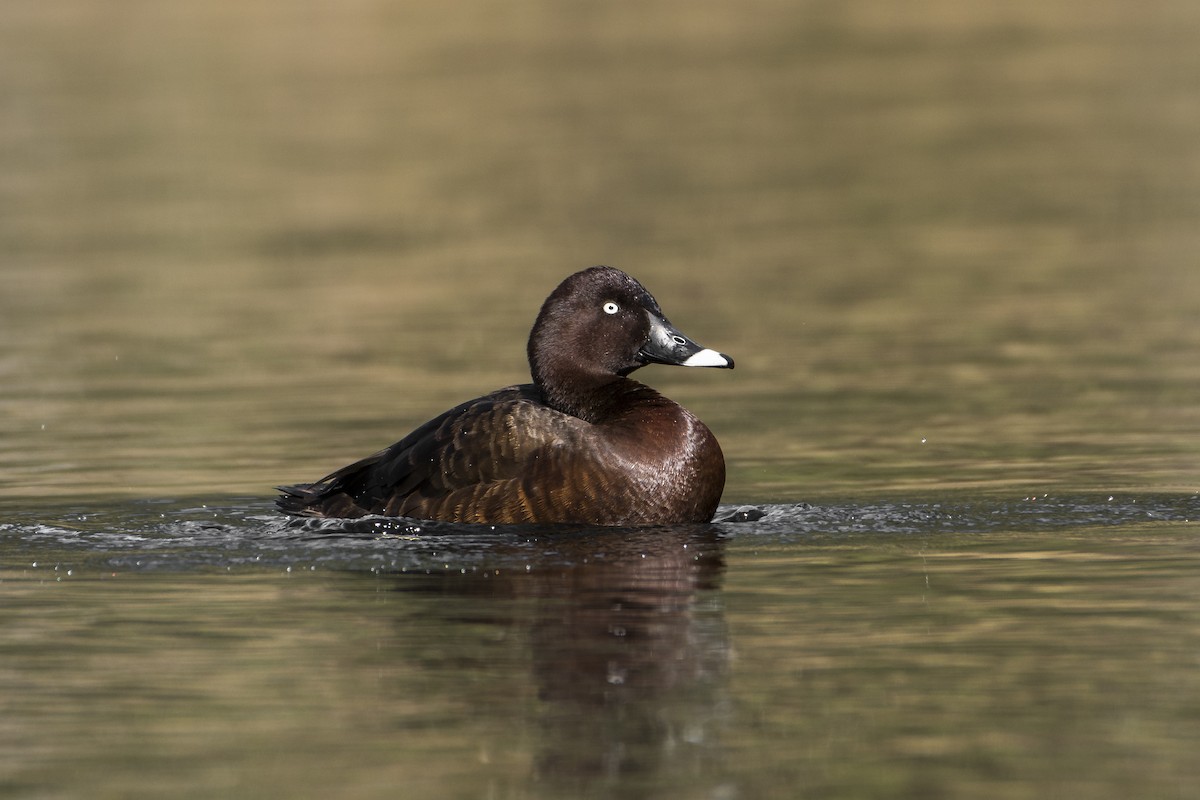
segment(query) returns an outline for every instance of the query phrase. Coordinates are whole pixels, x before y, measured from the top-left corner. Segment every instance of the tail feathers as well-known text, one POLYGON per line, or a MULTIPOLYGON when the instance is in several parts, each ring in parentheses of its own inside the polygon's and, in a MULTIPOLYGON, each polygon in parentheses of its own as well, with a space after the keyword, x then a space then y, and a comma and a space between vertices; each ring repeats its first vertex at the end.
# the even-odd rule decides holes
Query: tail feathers
POLYGON ((358 518, 371 513, 358 505, 352 497, 340 490, 333 490, 326 484, 298 484, 296 485, 276 487, 281 493, 276 500, 276 508, 282 512, 294 516, 332 518, 358 518))
POLYGON ((312 504, 320 502, 320 491, 314 491, 315 484, 297 484, 295 485, 275 487, 281 493, 276 499, 276 506, 279 511, 296 516, 325 516, 312 504))

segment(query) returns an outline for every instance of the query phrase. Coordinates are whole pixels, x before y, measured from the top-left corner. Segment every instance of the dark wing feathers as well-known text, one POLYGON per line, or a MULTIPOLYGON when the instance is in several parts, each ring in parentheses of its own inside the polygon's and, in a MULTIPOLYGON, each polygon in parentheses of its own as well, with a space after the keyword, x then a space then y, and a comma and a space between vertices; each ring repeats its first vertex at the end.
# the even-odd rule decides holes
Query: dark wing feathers
POLYGON ((564 452, 563 444, 583 438, 585 422, 545 407, 538 389, 531 384, 507 388, 461 405, 427 422, 391 447, 334 472, 315 483, 284 487, 276 505, 289 514, 327 517, 354 517, 377 514, 469 521, 510 522, 536 521, 553 501, 540 487, 553 485, 552 474, 562 475, 558 454, 564 452))

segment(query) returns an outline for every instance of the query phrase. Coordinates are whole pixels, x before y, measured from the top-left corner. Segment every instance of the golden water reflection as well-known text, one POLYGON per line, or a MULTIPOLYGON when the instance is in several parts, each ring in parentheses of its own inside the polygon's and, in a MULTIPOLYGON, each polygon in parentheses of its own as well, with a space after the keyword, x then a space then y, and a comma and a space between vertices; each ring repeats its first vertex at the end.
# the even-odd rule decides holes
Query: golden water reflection
MULTIPOLYGON (((1097 798, 1184 797, 1200 782, 1193 755, 1200 725, 1194 654, 1198 643, 1194 523, 1026 533, 746 534, 720 542, 704 531, 629 538, 600 531, 529 542, 499 536, 484 553, 445 553, 445 562, 407 573, 248 566, 196 572, 17 564, 7 547, 0 576, 7 666, 0 674, 0 778, 33 794, 103 790, 112 796, 393 796, 399 790, 424 796, 631 797, 850 795, 1029 797, 1050 789, 1097 798)), ((406 547, 402 539, 389 539, 377 551, 406 547)))
POLYGON ((891 4, 687 3, 492 6, 362 2, 297 9, 289 2, 168 4, 129 0, 104 8, 80 1, 0 9, 0 131, 1 415, 0 497, 259 495, 379 448, 451 404, 525 378, 524 338, 541 299, 566 273, 609 261, 643 279, 680 327, 738 359, 734 374, 642 373, 709 421, 731 461, 730 501, 796 501, 855 492, 1195 490, 1197 467, 1200 253, 1200 121, 1194 52, 1200 24, 1192 5, 1022 2, 991 8, 924 0, 899 13, 891 4))

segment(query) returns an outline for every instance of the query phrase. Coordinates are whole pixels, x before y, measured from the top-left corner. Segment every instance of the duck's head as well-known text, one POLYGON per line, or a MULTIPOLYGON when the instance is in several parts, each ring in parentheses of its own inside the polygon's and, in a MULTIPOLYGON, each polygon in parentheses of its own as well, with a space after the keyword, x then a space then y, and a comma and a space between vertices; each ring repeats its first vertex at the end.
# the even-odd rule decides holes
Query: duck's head
POLYGON ((656 300, 639 282, 619 269, 599 265, 576 273, 565 279, 545 301, 529 336, 528 355, 534 382, 542 388, 552 403, 614 380, 650 363, 733 369, 732 358, 698 344, 673 326, 663 313, 656 300))

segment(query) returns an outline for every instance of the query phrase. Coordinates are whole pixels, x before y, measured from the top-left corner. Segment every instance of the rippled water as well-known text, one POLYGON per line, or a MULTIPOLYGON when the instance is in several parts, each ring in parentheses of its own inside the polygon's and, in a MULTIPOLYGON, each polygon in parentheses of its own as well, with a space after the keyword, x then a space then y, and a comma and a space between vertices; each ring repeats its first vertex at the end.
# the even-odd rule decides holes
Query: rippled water
POLYGON ((701 531, 719 539, 757 537, 776 543, 826 541, 840 537, 963 534, 1077 533, 1108 528, 1129 529, 1155 523, 1192 523, 1200 516, 1200 495, 1140 495, 1116 497, 1051 497, 1047 495, 1007 500, 949 500, 944 501, 722 506, 711 525, 674 528, 595 529, 584 526, 483 526, 378 517, 355 520, 288 519, 260 500, 225 506, 184 507, 168 500, 91 506, 69 511, 39 509, 25 514, 10 512, 1 527, 9 565, 53 571, 226 569, 249 567, 393 571, 522 567, 531 559, 553 566, 586 557, 589 548, 639 553, 660 535, 685 536, 701 531))
POLYGON ((1188 796, 1200 778, 1193 754, 1200 741, 1200 610, 1195 601, 1200 565, 1200 496, 1133 496, 746 507, 723 507, 719 524, 635 531, 495 529, 371 519, 348 522, 285 521, 260 503, 196 509, 169 502, 78 509, 0 525, 0 569, 5 665, 0 672, 1 766, 14 796, 76 795, 103 786, 105 796, 278 796, 625 797, 963 796, 1188 796))
POLYGON ((1028 0, 978 7, 959 3, 617 2, 600 4, 361 2, 326 4, 64 0, 0 5, 0 541, 0 794, 6 797, 889 798, 1195 797, 1200 788, 1200 528, 1200 269, 1200 5, 1028 0), (728 456, 726 503, 714 525, 634 531, 478 529, 401 521, 293 522, 271 511, 271 486, 313 479, 389 443, 448 406, 525 378, 524 337, 545 294, 570 271, 604 261, 639 277, 683 331, 736 359, 735 372, 648 369, 637 373, 707 421, 728 456))

